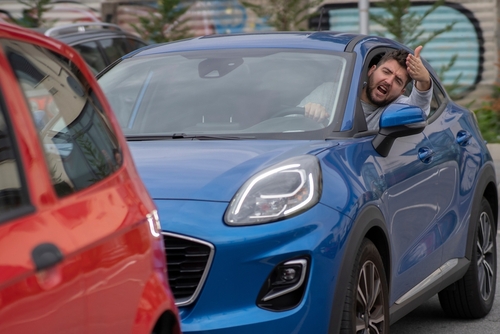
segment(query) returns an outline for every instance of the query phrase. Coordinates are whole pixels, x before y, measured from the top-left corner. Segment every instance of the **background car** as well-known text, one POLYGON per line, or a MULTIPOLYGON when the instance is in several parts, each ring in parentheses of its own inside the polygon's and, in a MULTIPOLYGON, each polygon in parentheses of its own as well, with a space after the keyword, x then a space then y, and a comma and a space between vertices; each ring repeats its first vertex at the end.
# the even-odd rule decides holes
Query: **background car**
POLYGON ((95 75, 96 74, 114 61, 128 53, 147 45, 149 44, 137 36, 124 30, 117 25, 108 23, 98 22, 90 22, 88 23, 82 22, 80 23, 61 25, 45 30, 44 34, 62 41, 77 50, 91 68, 95 75))
POLYGON ((13 25, 0 23, 0 321, 0 333, 110 333, 180 333, 178 313, 167 279, 163 237, 159 233, 158 215, 154 204, 138 175, 123 135, 100 88, 81 57, 65 44, 13 25))
POLYGON ((98 79, 126 136, 140 174, 157 205, 167 249, 169 277, 185 333, 387 333, 391 324, 437 293, 445 313, 462 318, 480 318, 489 313, 494 300, 497 275, 496 238, 498 211, 498 191, 493 160, 482 138, 473 113, 451 101, 432 68, 424 61, 433 79, 431 110, 428 118, 419 107, 393 104, 382 113, 379 131, 368 131, 360 100, 368 69, 388 51, 401 48, 412 51, 397 42, 379 37, 329 32, 305 32, 210 36, 144 48, 107 68, 98 79), (322 124, 304 116, 303 99, 325 82, 332 83, 324 92, 330 118, 322 124))

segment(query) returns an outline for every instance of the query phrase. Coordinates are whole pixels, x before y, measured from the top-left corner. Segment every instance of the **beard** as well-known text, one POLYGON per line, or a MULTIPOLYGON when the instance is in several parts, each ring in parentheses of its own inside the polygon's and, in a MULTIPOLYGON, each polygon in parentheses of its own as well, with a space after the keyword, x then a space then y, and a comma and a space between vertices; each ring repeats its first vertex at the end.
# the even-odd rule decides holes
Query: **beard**
POLYGON ((373 77, 371 75, 368 79, 368 82, 366 88, 367 97, 370 103, 375 106, 380 107, 384 107, 388 105, 396 100, 398 96, 393 97, 389 97, 387 96, 382 100, 375 100, 373 97, 373 92, 376 88, 377 89, 378 84, 377 86, 373 81, 373 77))

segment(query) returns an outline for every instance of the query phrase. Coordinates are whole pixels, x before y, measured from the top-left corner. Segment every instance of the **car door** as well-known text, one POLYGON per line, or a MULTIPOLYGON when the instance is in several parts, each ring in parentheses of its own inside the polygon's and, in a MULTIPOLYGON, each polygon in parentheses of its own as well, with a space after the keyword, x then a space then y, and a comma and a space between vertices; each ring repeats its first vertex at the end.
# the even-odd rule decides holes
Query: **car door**
MULTIPOLYGON (((421 282, 441 265, 442 254, 440 230, 436 224, 438 193, 436 189, 441 183, 438 166, 434 165, 432 155, 434 153, 432 144, 425 132, 410 136, 397 138, 389 153, 386 157, 375 154, 366 166, 371 166, 371 174, 379 174, 370 178, 384 185, 377 187, 381 190, 382 207, 390 235, 392 278, 390 303, 401 302, 410 295, 403 296, 421 282)), ((367 55, 365 66, 366 70, 378 61, 383 53, 393 50, 388 47, 375 49, 367 55)))
POLYGON ((58 199, 52 190, 51 178, 44 162, 44 156, 38 141, 35 126, 31 118, 27 101, 20 91, 17 79, 9 69, 12 63, 22 66, 27 65, 8 50, 8 45, 18 45, 16 41, 0 40, 0 122, 0 333, 34 333, 42 331, 49 333, 85 333, 85 315, 84 284, 81 267, 81 257, 76 251, 76 245, 71 239, 69 231, 75 223, 67 206, 58 199))
POLYGON ((475 122, 466 118, 473 117, 473 113, 466 113, 454 107, 444 92, 444 88, 435 79, 433 99, 431 105, 431 113, 428 119, 428 125, 424 131, 429 138, 435 154, 433 163, 439 171, 439 187, 436 192, 439 196, 436 202, 438 210, 437 215, 438 225, 442 235, 443 249, 443 263, 455 258, 460 258, 464 256, 467 242, 467 230, 473 193, 476 180, 482 161, 481 147, 476 141, 477 137, 472 135, 478 129, 471 129, 469 124, 475 124, 475 122))
POLYGON ((381 196, 383 209, 390 234, 390 241, 392 253, 391 304, 422 281, 440 266, 442 253, 440 232, 435 221, 437 211, 435 187, 439 184, 439 176, 438 171, 422 158, 422 152, 431 149, 431 143, 424 133, 410 136, 396 139, 387 157, 383 157, 376 155, 373 158, 375 166, 379 166, 385 190, 381 196))

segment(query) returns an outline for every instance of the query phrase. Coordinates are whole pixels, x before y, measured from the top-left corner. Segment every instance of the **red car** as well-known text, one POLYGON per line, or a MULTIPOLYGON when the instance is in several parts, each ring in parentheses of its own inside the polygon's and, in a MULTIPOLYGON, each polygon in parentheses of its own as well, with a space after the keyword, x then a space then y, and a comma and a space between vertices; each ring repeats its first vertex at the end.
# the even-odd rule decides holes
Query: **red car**
POLYGON ((180 333, 179 315, 167 280, 164 243, 155 206, 139 177, 116 119, 93 76, 80 56, 71 48, 60 42, 9 24, 0 23, 0 333, 180 333))

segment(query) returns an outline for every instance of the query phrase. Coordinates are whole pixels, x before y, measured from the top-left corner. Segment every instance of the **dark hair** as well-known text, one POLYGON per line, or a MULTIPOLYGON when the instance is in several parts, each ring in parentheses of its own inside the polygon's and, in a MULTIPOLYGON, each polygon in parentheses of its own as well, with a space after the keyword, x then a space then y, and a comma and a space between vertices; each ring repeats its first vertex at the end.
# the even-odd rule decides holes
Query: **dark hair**
MULTIPOLYGON (((406 70, 407 66, 406 63, 406 59, 409 54, 409 52, 403 49, 398 49, 400 50, 395 50, 387 53, 383 55, 383 57, 378 61, 377 66, 378 67, 389 60, 396 60, 400 66, 406 70)), ((405 87, 411 80, 411 76, 407 73, 408 78, 405 84, 405 87)))

